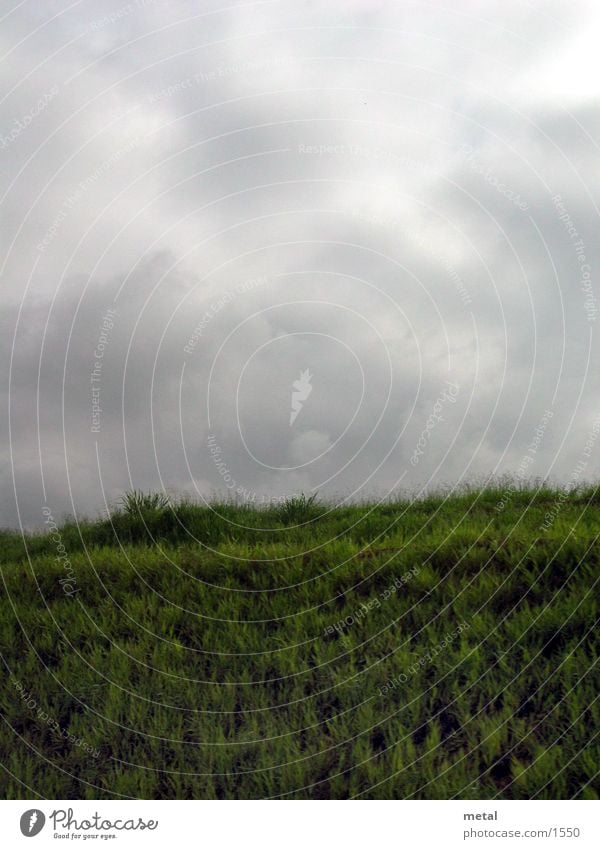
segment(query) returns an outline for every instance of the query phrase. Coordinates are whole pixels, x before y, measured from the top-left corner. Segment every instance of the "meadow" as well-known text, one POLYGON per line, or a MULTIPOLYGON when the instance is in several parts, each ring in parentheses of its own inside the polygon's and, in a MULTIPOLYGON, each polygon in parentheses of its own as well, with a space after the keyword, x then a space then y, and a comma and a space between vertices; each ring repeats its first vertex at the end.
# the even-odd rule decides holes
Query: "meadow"
POLYGON ((148 798, 593 799, 599 798, 598 606, 600 491, 590 485, 567 493, 549 486, 508 487, 504 484, 370 504, 330 505, 302 496, 266 508, 214 502, 209 506, 132 493, 103 520, 54 522, 48 509, 45 530, 23 536, 13 531, 0 532, 0 644, 3 682, 0 694, 0 797, 5 798, 148 798))

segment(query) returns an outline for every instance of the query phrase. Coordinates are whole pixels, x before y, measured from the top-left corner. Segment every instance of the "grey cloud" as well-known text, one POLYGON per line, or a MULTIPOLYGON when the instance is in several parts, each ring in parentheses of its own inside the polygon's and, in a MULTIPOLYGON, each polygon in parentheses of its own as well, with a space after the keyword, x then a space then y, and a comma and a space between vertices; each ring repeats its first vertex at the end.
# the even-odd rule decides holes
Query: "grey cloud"
MULTIPOLYGON (((593 309, 598 293, 596 102, 578 94, 554 96, 538 75, 553 57, 566 55, 596 13, 590 3, 545 5, 459 3, 452 11, 391 3, 269 3, 199 11, 195 3, 132 2, 16 9, 9 15, 1 43, 12 52, 0 117, 3 136, 56 84, 59 91, 1 152, 3 280, 2 362, 12 361, 8 404, 8 367, 2 371, 2 524, 39 524, 44 482, 54 512, 94 513, 131 485, 200 494, 278 496, 317 487, 325 495, 361 496, 516 470, 546 408, 555 411, 529 471, 567 481, 598 414, 597 342, 593 309), (447 380, 460 388, 428 433, 417 463, 410 462, 447 380), (293 426, 288 423, 294 382, 308 368, 313 385, 293 426), (206 443, 212 433, 234 486, 228 487, 206 443), (107 311, 117 310, 99 362, 95 354, 107 311), (564 207, 584 244, 578 247, 559 216, 564 207), (91 429, 94 397, 102 408, 99 431, 91 429), (590 267, 591 289, 585 290, 581 266, 590 267)), ((591 455, 587 476, 597 477, 598 458, 591 455)))

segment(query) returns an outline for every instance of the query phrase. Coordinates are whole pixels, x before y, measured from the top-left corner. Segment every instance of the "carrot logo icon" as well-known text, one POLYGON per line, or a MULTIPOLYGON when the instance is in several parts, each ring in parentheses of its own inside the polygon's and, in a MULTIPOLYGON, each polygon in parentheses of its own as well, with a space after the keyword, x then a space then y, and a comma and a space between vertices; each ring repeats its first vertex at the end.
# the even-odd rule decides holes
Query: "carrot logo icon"
POLYGON ((45 816, 41 810, 37 809, 30 809, 23 813, 20 819, 20 828, 23 835, 29 837, 33 837, 40 833, 44 826, 45 822, 45 816))
POLYGON ((295 380, 292 384, 293 388, 291 400, 290 426, 293 425, 304 403, 308 398, 311 393, 313 388, 311 384, 312 376, 307 368, 303 371, 301 371, 299 379, 295 380))

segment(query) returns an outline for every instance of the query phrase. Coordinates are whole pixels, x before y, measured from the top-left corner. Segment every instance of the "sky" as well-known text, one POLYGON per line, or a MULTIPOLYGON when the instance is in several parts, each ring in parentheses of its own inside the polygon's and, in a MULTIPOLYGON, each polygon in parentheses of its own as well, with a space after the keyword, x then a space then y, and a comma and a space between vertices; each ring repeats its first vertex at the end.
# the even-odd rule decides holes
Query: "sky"
POLYGON ((210 2, 24 0, 0 5, 0 396, 0 527, 41 526, 44 507, 58 517, 102 515, 132 488, 200 499, 220 498, 265 503, 303 492, 332 500, 376 499, 510 476, 513 481, 547 478, 567 486, 598 478, 600 466, 599 268, 600 8, 595 2, 381 2, 374 0, 210 2))

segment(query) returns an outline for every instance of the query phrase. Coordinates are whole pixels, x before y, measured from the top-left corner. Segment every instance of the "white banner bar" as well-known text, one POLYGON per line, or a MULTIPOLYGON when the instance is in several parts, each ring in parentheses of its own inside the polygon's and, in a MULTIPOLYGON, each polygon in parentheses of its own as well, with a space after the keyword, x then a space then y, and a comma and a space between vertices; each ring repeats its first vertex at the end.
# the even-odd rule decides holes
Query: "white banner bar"
POLYGON ((435 847, 441 849, 460 847, 510 846, 597 849, 600 845, 600 803, 595 801, 270 801, 38 801, 0 801, 0 846, 5 847, 64 845, 68 841, 86 845, 208 847, 218 849, 357 849, 372 847, 435 847))

